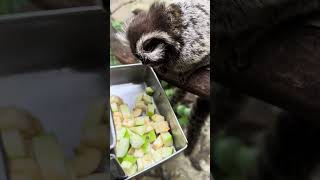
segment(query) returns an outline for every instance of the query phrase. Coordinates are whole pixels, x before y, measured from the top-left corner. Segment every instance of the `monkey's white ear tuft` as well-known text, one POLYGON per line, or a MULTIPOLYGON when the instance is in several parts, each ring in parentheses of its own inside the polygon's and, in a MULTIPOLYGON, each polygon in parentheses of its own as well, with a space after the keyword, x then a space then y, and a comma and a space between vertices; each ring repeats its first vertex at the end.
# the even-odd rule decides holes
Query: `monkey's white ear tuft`
POLYGON ((128 39, 127 38, 126 32, 117 32, 116 34, 116 38, 125 46, 130 47, 130 43, 128 39))

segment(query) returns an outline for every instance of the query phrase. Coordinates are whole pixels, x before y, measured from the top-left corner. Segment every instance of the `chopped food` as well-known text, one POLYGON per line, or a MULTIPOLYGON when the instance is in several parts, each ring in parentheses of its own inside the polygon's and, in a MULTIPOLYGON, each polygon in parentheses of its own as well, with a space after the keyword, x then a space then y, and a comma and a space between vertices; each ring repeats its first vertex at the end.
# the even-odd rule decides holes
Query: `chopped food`
POLYGON ((156 107, 153 102, 153 97, 154 91, 151 87, 147 87, 145 93, 139 94, 136 98, 132 112, 129 107, 120 97, 114 98, 114 102, 109 103, 122 102, 112 106, 118 106, 115 108, 111 109, 113 115, 113 119, 117 129, 116 134, 117 139, 116 148, 116 155, 121 167, 128 176, 132 175, 149 167, 174 153, 173 138, 169 131, 170 129, 169 124, 163 116, 158 113, 156 107))
POLYGON ((152 102, 152 97, 146 94, 143 94, 143 101, 147 104, 151 104, 152 102))
MULTIPOLYGON (((0 107, 0 137, 3 144, 4 150, 7 160, 9 179, 16 180, 77 180, 103 180, 107 178, 107 174, 94 174, 103 158, 102 154, 106 152, 108 137, 107 115, 105 107, 105 101, 99 100, 90 106, 85 116, 81 130, 81 135, 80 144, 74 150, 76 156, 67 159, 64 155, 63 148, 55 135, 45 133, 43 128, 41 122, 26 110, 13 107, 0 107)), ((122 154, 126 155, 129 145, 129 137, 126 132, 126 128, 122 129, 122 122, 123 116, 119 108, 123 103, 119 97, 113 97, 112 100, 113 117, 118 128, 117 132, 123 131, 117 134, 123 134, 121 139, 127 138, 127 150, 122 154)))
POLYGON ((145 101, 137 101, 135 104, 135 108, 139 108, 140 109, 144 112, 146 111, 147 107, 145 103, 143 102, 145 101))
POLYGON ((33 145, 34 155, 37 162, 38 163, 41 170, 41 174, 43 175, 44 179, 49 180, 65 179, 69 179, 64 157, 63 151, 55 136, 53 135, 45 135, 41 136, 35 137, 33 139, 33 145))
POLYGON ((151 117, 154 115, 155 109, 154 105, 152 104, 148 104, 147 109, 147 114, 150 118, 151 117))
POLYGON ((166 133, 161 133, 160 136, 164 145, 164 146, 168 147, 173 145, 173 140, 172 135, 168 132, 164 132, 166 133))
POLYGON ((157 134, 164 132, 168 132, 170 129, 169 125, 167 121, 156 121, 158 122, 153 122, 152 125, 155 130, 157 134))
POLYGON ((149 94, 147 95, 152 96, 154 92, 154 91, 151 87, 147 87, 146 90, 146 94, 149 94))
POLYGON ((135 109, 134 109, 133 113, 133 117, 137 117, 141 116, 142 112, 142 109, 138 108, 137 108, 135 109))
POLYGON ((164 121, 165 120, 164 117, 158 114, 155 114, 150 118, 154 121, 164 121))
POLYGON ((4 146, 4 150, 8 158, 8 159, 12 159, 21 158, 25 157, 27 153, 25 144, 22 136, 18 130, 2 130, 1 134, 2 140, 4 146))

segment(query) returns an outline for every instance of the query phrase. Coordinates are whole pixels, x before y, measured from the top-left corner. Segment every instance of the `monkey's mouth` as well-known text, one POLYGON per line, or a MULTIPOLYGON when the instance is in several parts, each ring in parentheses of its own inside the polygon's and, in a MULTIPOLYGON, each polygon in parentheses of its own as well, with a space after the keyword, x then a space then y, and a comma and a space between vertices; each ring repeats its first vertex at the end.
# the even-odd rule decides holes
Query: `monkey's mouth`
POLYGON ((146 61, 148 62, 144 61, 141 61, 143 65, 144 65, 152 67, 158 67, 163 65, 164 63, 164 61, 146 61))

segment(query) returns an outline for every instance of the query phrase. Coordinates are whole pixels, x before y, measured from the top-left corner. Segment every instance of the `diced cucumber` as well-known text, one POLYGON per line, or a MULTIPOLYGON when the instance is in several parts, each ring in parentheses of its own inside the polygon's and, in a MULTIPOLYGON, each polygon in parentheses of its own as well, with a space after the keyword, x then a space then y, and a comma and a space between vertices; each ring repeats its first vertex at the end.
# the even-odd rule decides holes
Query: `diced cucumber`
POLYGON ((144 134, 146 130, 146 126, 134 126, 136 127, 131 127, 130 130, 139 135, 143 135, 144 134))
POLYGON ((137 164, 133 164, 133 166, 128 170, 127 175, 130 176, 136 173, 137 171, 137 164))
POLYGON ((160 135, 163 143, 165 147, 166 146, 169 147, 167 146, 172 146, 173 144, 173 140, 172 135, 168 132, 164 132, 166 133, 161 133, 160 135))
POLYGON ((144 153, 145 154, 149 153, 151 149, 151 145, 147 140, 142 146, 141 148, 144 153))
POLYGON ((51 135, 46 135, 42 136, 34 137, 32 141, 33 143, 33 153, 37 162, 38 162, 40 168, 44 179, 49 180, 65 179, 70 179, 70 177, 68 177, 68 172, 66 166, 66 162, 65 162, 63 150, 55 136, 51 135))
POLYGON ((143 109, 141 110, 144 112, 145 112, 147 108, 144 102, 145 101, 137 101, 135 104, 135 108, 143 109))
POLYGON ((120 131, 118 132, 116 136, 117 138, 117 140, 119 140, 124 137, 127 131, 125 127, 121 127, 120 131))
POLYGON ((152 97, 146 94, 143 94, 143 101, 147 104, 151 104, 152 102, 152 97))
POLYGON ((154 115, 155 109, 154 105, 152 104, 148 104, 147 109, 147 115, 150 117, 154 115))
POLYGON ((13 159, 22 158, 26 156, 26 149, 23 138, 19 131, 17 130, 2 130, 1 134, 4 147, 4 150, 8 158, 9 159, 13 159))
POLYGON ((162 155, 161 151, 162 153, 161 149, 157 149, 159 150, 151 150, 152 152, 151 151, 154 161, 157 162, 162 160, 162 155))
POLYGON ((167 121, 156 121, 158 122, 153 122, 152 125, 155 130, 157 134, 165 132, 168 132, 170 130, 169 125, 167 121))
POLYGON ((124 104, 120 105, 120 112, 121 112, 124 119, 132 118, 131 117, 131 113, 129 108, 127 104, 124 104))
POLYGON ((158 114, 155 114, 150 118, 154 121, 163 121, 166 119, 164 117, 158 114))
POLYGON ((145 154, 142 159, 143 159, 144 168, 148 168, 148 167, 152 166, 153 162, 154 164, 153 158, 150 152, 149 154, 145 154))
POLYGON ((124 171, 125 173, 125 174, 129 175, 129 174, 132 170, 131 169, 133 166, 135 164, 128 161, 122 161, 122 163, 120 165, 124 171))
POLYGON ((146 94, 149 94, 147 95, 152 96, 154 92, 154 91, 151 87, 147 87, 146 90, 146 94))
POLYGON ((139 135, 134 133, 129 130, 128 130, 130 137, 130 143, 134 149, 135 147, 136 149, 141 147, 144 143, 145 141, 145 139, 139 135))
POLYGON ((162 158, 164 158, 168 157, 173 154, 174 150, 175 149, 171 146, 172 147, 162 147, 161 150, 162 158))
POLYGON ((138 108, 135 108, 132 114, 133 114, 133 117, 138 117, 142 115, 142 109, 138 108))
POLYGON ((154 130, 151 130, 151 131, 144 135, 146 139, 147 142, 151 143, 155 141, 156 139, 157 138, 154 130))
POLYGON ((123 159, 123 161, 127 161, 133 163, 133 164, 136 163, 137 158, 131 155, 127 154, 123 159))
POLYGON ((118 106, 116 103, 112 103, 111 106, 111 108, 112 112, 116 112, 119 111, 118 106))
POLYGON ((155 141, 154 140, 153 147, 155 150, 160 148, 164 145, 163 144, 162 140, 160 136, 159 135, 155 141))
POLYGON ((119 159, 119 157, 124 157, 126 154, 129 148, 129 142, 130 142, 129 138, 124 138, 126 137, 122 138, 118 141, 118 142, 116 146, 116 155, 119 159))

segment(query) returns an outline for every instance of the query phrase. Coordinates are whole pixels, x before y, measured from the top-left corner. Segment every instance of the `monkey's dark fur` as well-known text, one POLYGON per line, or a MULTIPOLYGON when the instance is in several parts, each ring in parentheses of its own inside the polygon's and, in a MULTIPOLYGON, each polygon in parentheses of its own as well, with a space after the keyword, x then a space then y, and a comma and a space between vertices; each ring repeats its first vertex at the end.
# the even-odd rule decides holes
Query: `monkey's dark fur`
POLYGON ((225 69, 227 66, 242 65, 246 65, 249 60, 250 62, 250 54, 259 44, 263 44, 263 39, 270 36, 270 32, 277 29, 279 25, 287 22, 300 23, 304 21, 311 14, 319 12, 320 8, 320 0, 310 0, 306 1, 300 0, 245 0, 247 1, 239 0, 223 0, 219 1, 216 1, 212 11, 215 19, 214 30, 215 41, 214 44, 214 54, 213 58, 214 66, 223 66, 225 69), (233 61, 237 63, 230 63, 233 61))

